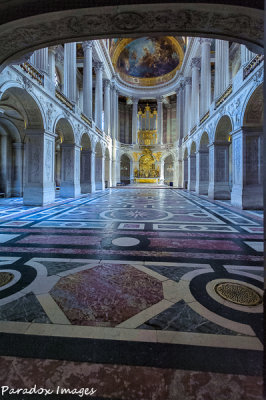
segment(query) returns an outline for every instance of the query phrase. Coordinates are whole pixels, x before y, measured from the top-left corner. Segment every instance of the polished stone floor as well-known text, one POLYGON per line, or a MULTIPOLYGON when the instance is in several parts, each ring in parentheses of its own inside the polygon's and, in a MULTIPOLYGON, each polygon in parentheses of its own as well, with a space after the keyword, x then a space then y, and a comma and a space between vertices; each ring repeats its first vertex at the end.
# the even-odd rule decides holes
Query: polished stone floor
MULTIPOLYGON (((262 304, 244 305, 226 299, 218 294, 217 287, 223 284, 243 285, 259 296, 263 294, 263 213, 237 210, 227 202, 213 202, 186 191, 167 188, 125 188, 121 187, 74 199, 56 199, 54 204, 44 207, 24 207, 21 199, 0 199, 0 271, 11 274, 11 281, 0 287, 0 315, 1 347, 0 370, 2 384, 17 388, 36 386, 54 390, 58 385, 67 388, 93 387, 98 390, 91 398, 109 400, 262 400, 262 304)), ((59 398, 56 393, 44 398, 59 398)), ((71 399, 81 398, 72 392, 71 399)), ((243 294, 234 295, 238 301, 243 294)))

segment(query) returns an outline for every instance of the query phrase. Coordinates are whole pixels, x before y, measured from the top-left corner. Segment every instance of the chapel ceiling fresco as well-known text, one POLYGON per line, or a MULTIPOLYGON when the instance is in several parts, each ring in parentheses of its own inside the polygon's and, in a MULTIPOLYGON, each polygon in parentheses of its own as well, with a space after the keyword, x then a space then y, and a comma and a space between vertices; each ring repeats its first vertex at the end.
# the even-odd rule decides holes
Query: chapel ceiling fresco
POLYGON ((116 71, 124 81, 141 86, 151 86, 163 83, 168 81, 174 77, 177 71, 181 67, 184 55, 184 43, 182 39, 168 36, 152 38, 154 37, 113 39, 110 51, 113 64, 116 71))

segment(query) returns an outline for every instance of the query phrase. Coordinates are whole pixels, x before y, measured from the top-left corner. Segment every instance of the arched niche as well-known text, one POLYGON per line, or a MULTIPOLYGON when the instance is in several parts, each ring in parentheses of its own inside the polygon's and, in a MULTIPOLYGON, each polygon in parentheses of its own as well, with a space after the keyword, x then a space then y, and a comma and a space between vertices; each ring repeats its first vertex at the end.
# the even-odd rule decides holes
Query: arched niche
POLYGON ((121 183, 126 185, 129 184, 130 184, 131 170, 131 161, 128 155, 124 154, 123 153, 120 159, 120 179, 121 183))
POLYGON ((0 120, 0 157, 1 161, 0 170, 0 191, 5 197, 18 196, 22 196, 24 189, 24 178, 26 169, 26 165, 28 161, 28 153, 23 156, 23 151, 29 139, 29 133, 34 131, 36 144, 39 144, 38 134, 43 135, 44 131, 44 121, 42 111, 36 99, 32 96, 24 89, 20 87, 12 86, 3 92, 1 97, 0 104, 1 113, 0 120))
POLYGON ((187 189, 188 185, 188 150, 186 146, 183 157, 183 185, 182 185, 184 189, 187 189))
POLYGON ((195 191, 196 183, 196 145, 195 141, 192 141, 190 148, 190 152, 188 162, 188 190, 195 191))
POLYGON ((105 151, 104 156, 105 154, 105 171, 104 175, 105 185, 106 188, 111 186, 111 172, 110 157, 110 153, 108 148, 106 148, 105 151))
POLYGON ((232 125, 230 117, 226 115, 225 115, 221 117, 217 124, 215 134, 215 142, 228 142, 230 137, 230 133, 232 132, 232 125))
POLYGON ((91 141, 89 135, 86 133, 84 133, 81 138, 81 142, 80 143, 81 147, 80 160, 80 181, 81 193, 87 193, 91 192, 91 149, 92 151, 91 141))
POLYGON ((196 162, 197 167, 196 176, 196 192, 197 194, 206 195, 208 194, 209 178, 209 137, 207 132, 206 131, 202 133, 200 140, 199 146, 199 150, 196 157, 197 157, 196 162))
POLYGON ((104 189, 104 186, 103 171, 104 173, 103 166, 104 168, 103 163, 104 158, 103 157, 103 153, 102 148, 100 142, 97 142, 95 148, 95 186, 96 190, 100 190, 104 189))
POLYGON ((173 185, 174 167, 174 160, 172 154, 169 154, 164 160, 164 182, 168 185, 172 186, 173 185))
MULTIPOLYGON (((70 154, 70 145, 73 146, 75 141, 74 134, 72 127, 66 118, 59 118, 55 125, 55 135, 56 133, 55 142, 55 176, 56 190, 60 190, 62 176, 64 172, 64 164, 68 165, 70 161, 67 158, 67 154, 70 154), (64 156, 65 153, 65 158, 64 156)), ((61 193, 62 196, 62 190, 61 193)))

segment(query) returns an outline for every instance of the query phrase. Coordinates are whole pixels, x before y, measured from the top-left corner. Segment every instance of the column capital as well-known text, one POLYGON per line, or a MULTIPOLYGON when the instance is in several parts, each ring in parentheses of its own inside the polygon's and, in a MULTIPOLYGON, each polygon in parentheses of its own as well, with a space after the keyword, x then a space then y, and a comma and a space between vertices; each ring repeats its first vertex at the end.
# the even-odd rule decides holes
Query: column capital
POLYGON ((109 79, 104 79, 104 88, 107 88, 111 86, 111 83, 109 79))
POLYGON ((190 77, 186 77, 185 80, 185 85, 192 85, 192 78, 190 77))
POLYGON ((156 96, 157 102, 158 103, 162 103, 163 101, 163 96, 158 96, 157 98, 156 96))
POLYGON ((212 39, 208 38, 200 38, 200 44, 205 44, 203 43, 210 45, 212 44, 212 39))
POLYGON ((82 47, 84 51, 87 49, 92 49, 93 47, 93 41, 86 41, 82 43, 82 47))
POLYGON ((195 68, 199 70, 200 68, 201 61, 199 57, 195 57, 193 58, 192 59, 191 64, 191 68, 195 68))
POLYGON ((133 104, 138 104, 139 100, 140 99, 136 97, 132 97, 132 100, 133 104))
POLYGON ((103 62, 97 61, 98 62, 94 62, 94 66, 96 73, 100 71, 103 71, 103 62))

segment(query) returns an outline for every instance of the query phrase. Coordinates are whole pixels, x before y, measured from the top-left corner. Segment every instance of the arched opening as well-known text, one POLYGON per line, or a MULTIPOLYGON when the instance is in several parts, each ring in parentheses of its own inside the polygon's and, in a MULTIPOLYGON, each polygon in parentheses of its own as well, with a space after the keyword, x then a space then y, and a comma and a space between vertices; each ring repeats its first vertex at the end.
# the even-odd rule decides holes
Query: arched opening
POLYGON ((107 188, 111 186, 111 177, 110 172, 111 174, 110 157, 110 153, 108 148, 106 148, 105 151, 105 184, 105 188, 107 188))
POLYGON ((122 184, 126 185, 130 184, 130 177, 131 165, 131 161, 129 157, 125 154, 124 153, 121 157, 120 162, 120 180, 122 184))
POLYGON ((214 143, 210 146, 209 151, 210 162, 209 166, 210 170, 210 183, 208 192, 208 196, 212 199, 216 199, 227 200, 231 198, 232 180, 232 149, 231 145, 232 139, 232 124, 230 119, 227 115, 223 115, 219 121, 216 128, 215 135, 214 143))
POLYGON ((188 159, 188 190, 195 191, 196 185, 196 143, 193 141, 191 145, 190 152, 188 159))
POLYGON ((24 169, 23 154, 23 145, 22 140, 23 140, 17 127, 8 119, 2 117, 0 120, 0 158, 1 162, 0 167, 0 195, 3 197, 21 197, 23 193, 23 173, 24 169))
POLYGON ((0 136, 1 141, 0 145, 1 159, 1 186, 0 190, 3 195, 8 197, 13 196, 21 196, 23 193, 23 200, 24 204, 29 205, 33 204, 40 205, 53 201, 55 195, 54 190, 53 162, 51 162, 53 155, 54 139, 45 132, 42 111, 34 97, 29 94, 26 90, 19 87, 14 86, 9 88, 2 94, 0 102, 1 113, 0 122, 0 136), (46 174, 41 173, 46 167, 46 174))
POLYGON ((57 189, 60 190, 60 197, 76 197, 80 192, 80 186, 79 177, 76 177, 75 168, 76 163, 80 163, 80 158, 79 156, 80 150, 75 148, 75 141, 73 129, 68 120, 64 118, 60 118, 57 122, 55 128, 56 137, 55 142, 55 180, 57 189))
POLYGON ((263 136, 263 86, 259 85, 254 91, 249 98, 244 113, 242 128, 232 134, 233 161, 233 177, 232 204, 245 209, 263 209, 263 153, 262 146, 263 136))
POLYGON ((174 162, 173 157, 170 153, 164 160, 164 183, 170 186, 173 186, 174 170, 174 162))
POLYGON ((104 184, 104 167, 103 162, 104 164, 104 159, 100 142, 97 142, 95 149, 95 186, 96 190, 103 190, 105 185, 104 184))
POLYGON ((196 193, 199 194, 206 195, 208 194, 209 178, 209 138, 207 132, 204 132, 201 137, 200 142, 199 149, 197 153, 196 154, 196 165, 197 167, 196 172, 197 176, 196 183, 196 193))
POLYGON ((91 142, 89 136, 85 132, 82 136, 81 142, 81 146, 80 167, 80 177, 81 193, 87 193, 91 192, 91 142))
POLYGON ((183 188, 186 189, 188 188, 188 151, 186 147, 183 158, 183 188))

